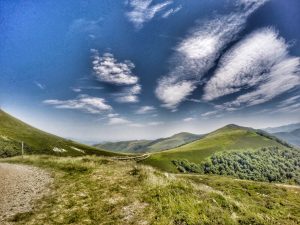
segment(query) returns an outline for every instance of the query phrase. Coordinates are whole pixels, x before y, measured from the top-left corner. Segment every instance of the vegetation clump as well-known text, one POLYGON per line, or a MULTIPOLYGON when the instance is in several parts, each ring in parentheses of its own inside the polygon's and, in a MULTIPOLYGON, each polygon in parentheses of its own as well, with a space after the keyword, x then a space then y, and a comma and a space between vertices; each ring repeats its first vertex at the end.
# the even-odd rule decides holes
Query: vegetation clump
POLYGON ((300 184, 300 152, 295 149, 281 149, 277 147, 269 147, 254 151, 241 151, 221 152, 213 154, 207 161, 200 164, 192 163, 186 160, 172 160, 173 163, 180 172, 186 172, 208 174, 212 174, 232 176, 241 179, 245 179, 258 181, 277 182, 292 182, 300 184))

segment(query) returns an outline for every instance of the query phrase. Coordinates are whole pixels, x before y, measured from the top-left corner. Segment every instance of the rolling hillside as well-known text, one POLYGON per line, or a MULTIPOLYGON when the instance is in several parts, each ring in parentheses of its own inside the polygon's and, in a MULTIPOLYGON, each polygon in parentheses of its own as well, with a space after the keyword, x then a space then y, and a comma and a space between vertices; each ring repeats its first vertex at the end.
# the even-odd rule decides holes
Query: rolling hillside
POLYGON ((176 168, 172 162, 172 160, 187 160, 192 163, 200 163, 212 156, 215 153, 225 151, 230 151, 235 150, 242 151, 255 150, 264 147, 274 147, 285 148, 289 146, 272 136, 264 132, 252 129, 231 124, 217 130, 208 134, 202 138, 198 140, 182 146, 176 148, 161 152, 157 153, 153 153, 150 157, 143 161, 145 163, 161 169, 172 172, 177 172, 176 168))
POLYGON ((77 156, 89 154, 102 155, 109 156, 117 154, 105 151, 92 147, 81 144, 44 132, 29 125, 11 116, 4 111, 0 110, 0 157, 7 157, 21 154, 21 142, 24 141, 24 150, 25 154, 44 154, 66 156, 77 156))
POLYGON ((94 146, 99 148, 117 152, 132 153, 153 152, 174 148, 183 145, 198 139, 200 138, 200 135, 192 134, 193 133, 181 132, 183 133, 179 133, 167 138, 162 138, 155 140, 139 140, 127 141, 113 142, 109 142, 102 144, 98 144, 94 146))

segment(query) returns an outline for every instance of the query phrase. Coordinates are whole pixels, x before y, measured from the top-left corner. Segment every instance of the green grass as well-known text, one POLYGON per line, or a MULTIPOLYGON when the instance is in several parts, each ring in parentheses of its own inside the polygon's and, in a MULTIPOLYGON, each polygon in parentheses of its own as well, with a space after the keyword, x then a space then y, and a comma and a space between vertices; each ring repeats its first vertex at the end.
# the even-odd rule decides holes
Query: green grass
POLYGON ((5 157, 17 155, 21 154, 21 142, 24 141, 24 146, 25 154, 48 154, 64 156, 79 156, 87 154, 103 155, 110 156, 118 154, 109 152, 99 149, 61 138, 57 136, 47 133, 30 126, 19 120, 0 110, 0 157, 5 157), (53 151, 54 148, 63 149, 66 151, 64 152, 57 152, 53 151))
POLYGON ((283 148, 287 147, 277 141, 266 136, 263 136, 254 130, 252 129, 241 127, 234 125, 229 125, 207 135, 199 140, 190 143, 173 149, 157 153, 153 153, 150 157, 143 161, 143 163, 159 168, 166 171, 173 172, 177 171, 176 167, 173 165, 172 160, 181 160, 185 159, 193 163, 200 163, 209 158, 213 154, 217 152, 227 151, 231 151, 233 150, 237 151, 254 150, 263 147, 277 146, 278 147, 283 148))
POLYGON ((10 158, 4 160, 11 163, 20 163, 38 166, 51 172, 54 179, 51 194, 36 203, 35 211, 19 214, 10 219, 19 224, 33 225, 40 224, 76 224, 80 225, 91 224, 125 224, 175 224, 187 224, 191 225, 206 224, 269 224, 292 225, 300 223, 300 207, 299 188, 293 187, 283 187, 272 184, 258 182, 244 181, 233 179, 227 177, 199 175, 176 175, 162 172, 153 168, 132 162, 125 162, 115 161, 109 158, 88 156, 79 157, 26 156, 24 158, 18 157, 10 158))

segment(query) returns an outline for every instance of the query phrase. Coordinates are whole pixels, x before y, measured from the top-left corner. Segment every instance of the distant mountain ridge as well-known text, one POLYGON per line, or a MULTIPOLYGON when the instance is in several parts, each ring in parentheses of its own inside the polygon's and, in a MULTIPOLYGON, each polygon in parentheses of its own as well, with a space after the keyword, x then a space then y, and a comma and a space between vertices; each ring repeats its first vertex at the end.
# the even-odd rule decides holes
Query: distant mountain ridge
POLYGON ((166 138, 162 138, 154 140, 136 140, 128 141, 110 142, 99 144, 93 145, 96 147, 107 150, 112 151, 126 153, 134 153, 153 152, 158 151, 165 150, 189 143, 198 139, 202 136, 186 132, 182 132, 177 134, 176 134, 166 138))
POLYGON ((300 128, 289 132, 283 132, 271 133, 275 136, 293 145, 297 147, 300 147, 300 128))
POLYGON ((294 124, 289 124, 281 126, 275 127, 271 127, 265 128, 262 130, 264 130, 270 133, 286 132, 290 132, 292 131, 300 128, 300 123, 292 123, 294 124))
POLYGON ((25 143, 24 144, 24 150, 25 154, 45 154, 49 155, 70 156, 78 156, 91 154, 98 155, 105 155, 107 156, 116 155, 116 154, 82 144, 53 135, 40 130, 33 127, 17 119, 5 112, 0 109, 0 157, 6 157, 13 156, 21 154, 21 142, 25 143))
POLYGON ((293 123, 295 124, 290 124, 282 126, 269 128, 265 128, 264 130, 270 133, 278 138, 283 140, 297 147, 300 147, 300 123, 293 123))

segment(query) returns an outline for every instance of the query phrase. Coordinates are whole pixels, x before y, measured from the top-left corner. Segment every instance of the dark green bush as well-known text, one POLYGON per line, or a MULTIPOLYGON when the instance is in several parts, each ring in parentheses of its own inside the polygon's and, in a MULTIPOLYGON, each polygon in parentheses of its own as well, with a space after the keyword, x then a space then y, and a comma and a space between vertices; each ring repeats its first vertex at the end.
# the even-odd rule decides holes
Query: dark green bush
POLYGON ((277 147, 269 147, 254 151, 234 152, 224 152, 213 154, 206 162, 199 164, 190 163, 186 160, 172 160, 173 164, 177 167, 180 172, 200 173, 232 176, 243 179, 272 182, 283 182, 292 181, 300 185, 300 151, 296 149, 280 149, 277 147))

